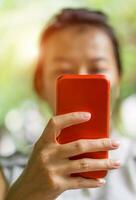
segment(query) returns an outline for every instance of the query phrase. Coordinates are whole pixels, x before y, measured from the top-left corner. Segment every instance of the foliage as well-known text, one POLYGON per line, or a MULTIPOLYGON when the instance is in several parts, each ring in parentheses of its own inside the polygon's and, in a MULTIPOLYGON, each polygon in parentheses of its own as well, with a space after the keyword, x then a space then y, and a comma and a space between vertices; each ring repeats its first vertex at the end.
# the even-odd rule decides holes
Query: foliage
POLYGON ((42 29, 46 22, 50 17, 50 16, 63 7, 81 7, 81 6, 100 9, 106 12, 110 16, 110 20, 116 31, 120 40, 122 48, 122 57, 124 68, 124 73, 122 85, 121 90, 121 99, 123 99, 131 94, 136 93, 136 61, 135 57, 136 53, 136 4, 135 0, 85 0, 77 0, 73 1, 57 0, 28 0, 30 1, 22 0, 0 0, 0 10, 1 8, 0 17, 0 42, 1 46, 0 51, 0 110, 0 124, 2 125, 4 122, 4 118, 6 114, 11 108, 19 106, 25 99, 37 99, 33 91, 32 82, 32 77, 36 60, 38 53, 38 48, 39 36, 42 29))

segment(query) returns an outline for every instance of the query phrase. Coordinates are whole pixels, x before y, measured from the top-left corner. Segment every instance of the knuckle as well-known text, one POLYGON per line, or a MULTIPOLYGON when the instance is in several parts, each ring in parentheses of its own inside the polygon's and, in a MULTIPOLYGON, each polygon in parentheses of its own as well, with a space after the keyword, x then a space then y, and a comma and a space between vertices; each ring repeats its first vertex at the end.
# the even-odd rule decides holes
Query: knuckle
POLYGON ((107 169, 111 168, 110 165, 111 167, 110 160, 105 160, 104 163, 105 168, 107 169))
POLYGON ((48 153, 43 150, 43 151, 40 152, 39 157, 40 163, 48 163, 50 158, 50 153, 48 151, 48 153))
POLYGON ((64 154, 62 146, 60 144, 56 144, 55 147, 55 148, 53 152, 54 152, 54 157, 57 157, 58 159, 63 157, 63 152, 64 154))
POLYGON ((53 190, 53 191, 60 192, 62 190, 62 186, 60 181, 59 181, 58 177, 53 174, 53 177, 52 174, 50 174, 50 179, 49 184, 53 190))
POLYGON ((81 140, 80 140, 76 142, 75 143, 75 147, 76 151, 80 152, 84 152, 85 142, 81 140))
POLYGON ((77 188, 79 188, 85 184, 83 183, 85 182, 81 181, 80 177, 78 180, 77 178, 76 187, 77 188))
POLYGON ((102 145, 104 148, 108 147, 109 144, 107 139, 103 139, 102 141, 102 145))
POLYGON ((94 139, 90 139, 88 143, 88 147, 89 146, 94 148, 98 146, 97 141, 94 139))
POLYGON ((91 178, 89 181, 86 179, 79 179, 81 178, 77 179, 76 186, 76 188, 87 188, 92 187, 92 182, 91 178))
POLYGON ((52 180, 56 173, 55 167, 48 165, 46 167, 46 171, 48 175, 48 177, 52 180))
POLYGON ((89 165, 87 161, 85 159, 81 159, 79 163, 79 168, 83 170, 85 170, 89 169, 89 165))
POLYGON ((57 127, 57 121, 56 117, 52 117, 49 122, 52 127, 55 128, 57 127))
POLYGON ((109 159, 108 161, 109 169, 113 169, 114 167, 113 160, 109 159))
POLYGON ((76 119, 74 118, 78 115, 74 112, 72 113, 71 114, 71 119, 76 119))

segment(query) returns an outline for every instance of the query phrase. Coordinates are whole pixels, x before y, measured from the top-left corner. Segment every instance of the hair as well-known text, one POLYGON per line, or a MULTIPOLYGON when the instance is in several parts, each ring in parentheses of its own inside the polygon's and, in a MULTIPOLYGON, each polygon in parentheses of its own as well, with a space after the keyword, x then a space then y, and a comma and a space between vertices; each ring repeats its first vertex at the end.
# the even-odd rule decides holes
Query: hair
POLYGON ((43 48, 46 44, 47 39, 48 41, 49 36, 53 34, 54 32, 62 29, 72 25, 84 25, 84 24, 92 26, 92 25, 97 27, 105 31, 111 40, 113 46, 114 54, 118 70, 118 73, 121 78, 122 72, 122 65, 120 55, 120 48, 118 40, 114 31, 110 24, 109 24, 107 15, 100 11, 87 9, 85 8, 77 8, 79 9, 72 8, 68 8, 67 9, 63 9, 60 13, 52 18, 48 24, 48 25, 44 30, 41 36, 40 45, 40 52, 36 68, 34 79, 34 85, 37 92, 41 95, 40 92, 41 85, 42 79, 43 60, 42 53, 43 48))

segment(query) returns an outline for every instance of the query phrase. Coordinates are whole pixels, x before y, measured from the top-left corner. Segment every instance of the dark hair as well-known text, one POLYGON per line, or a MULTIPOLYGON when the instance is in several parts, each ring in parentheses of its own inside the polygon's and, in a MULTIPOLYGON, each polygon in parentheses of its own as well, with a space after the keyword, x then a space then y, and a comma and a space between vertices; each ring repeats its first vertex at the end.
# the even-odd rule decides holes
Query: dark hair
MULTIPOLYGON (((84 8, 77 8, 79 9, 71 8, 66 8, 68 9, 63 9, 58 15, 54 16, 48 24, 48 25, 43 32, 41 38, 40 47, 42 52, 42 47, 44 46, 46 41, 52 33, 53 33, 58 30, 60 30, 70 25, 74 25, 83 24, 93 25, 101 28, 107 33, 110 38, 113 45, 114 53, 118 69, 119 76, 123 75, 122 74, 122 65, 120 55, 120 50, 119 43, 117 39, 113 29, 108 22, 108 18, 104 13, 100 11, 92 10, 84 8)), ((42 68, 43 61, 39 54, 39 59, 37 65, 36 74, 38 75, 34 77, 37 78, 40 76, 37 73, 39 73, 42 68)))

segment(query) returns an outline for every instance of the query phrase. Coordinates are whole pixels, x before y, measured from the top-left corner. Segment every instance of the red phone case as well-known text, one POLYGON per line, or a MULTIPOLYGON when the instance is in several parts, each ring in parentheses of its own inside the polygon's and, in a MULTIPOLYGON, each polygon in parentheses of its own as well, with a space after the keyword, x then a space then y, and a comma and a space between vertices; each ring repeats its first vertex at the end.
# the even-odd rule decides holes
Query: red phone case
MULTIPOLYGON (((80 139, 92 139, 105 138, 109 137, 109 126, 110 104, 110 85, 109 81, 105 75, 63 75, 57 79, 57 97, 56 114, 58 115, 78 111, 86 111, 91 113, 91 120, 81 124, 76 125, 63 129, 57 139, 60 144, 66 143, 80 139)), ((106 151, 100 152, 87 153, 72 157, 71 159, 91 158, 96 159, 103 159, 108 158, 108 152, 106 151)), ((84 172, 72 175, 76 176, 81 176, 87 178, 101 178, 107 175, 107 171, 94 171, 90 172, 84 172)))

